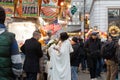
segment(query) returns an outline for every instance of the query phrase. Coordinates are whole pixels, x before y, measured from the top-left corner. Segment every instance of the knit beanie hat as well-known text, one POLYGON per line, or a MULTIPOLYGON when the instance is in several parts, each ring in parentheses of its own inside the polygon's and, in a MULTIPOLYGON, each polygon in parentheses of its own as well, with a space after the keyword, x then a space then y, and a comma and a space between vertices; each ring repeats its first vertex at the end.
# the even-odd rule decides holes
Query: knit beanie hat
POLYGON ((4 8, 0 6, 0 24, 4 24, 6 16, 4 8))
POLYGON ((73 41, 77 43, 78 42, 78 38, 77 37, 73 37, 72 40, 73 41))

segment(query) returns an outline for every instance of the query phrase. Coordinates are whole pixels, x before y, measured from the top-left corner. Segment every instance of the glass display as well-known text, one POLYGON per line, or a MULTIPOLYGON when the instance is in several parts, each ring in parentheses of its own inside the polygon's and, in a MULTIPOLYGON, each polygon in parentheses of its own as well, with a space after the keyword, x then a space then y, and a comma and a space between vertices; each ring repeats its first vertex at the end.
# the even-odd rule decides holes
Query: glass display
POLYGON ((115 25, 113 26, 118 26, 120 29, 120 8, 111 8, 109 9, 108 10, 108 25, 109 27, 115 25))
POLYGON ((112 8, 108 9, 108 25, 109 27, 113 25, 116 26, 120 27, 120 8, 112 8))

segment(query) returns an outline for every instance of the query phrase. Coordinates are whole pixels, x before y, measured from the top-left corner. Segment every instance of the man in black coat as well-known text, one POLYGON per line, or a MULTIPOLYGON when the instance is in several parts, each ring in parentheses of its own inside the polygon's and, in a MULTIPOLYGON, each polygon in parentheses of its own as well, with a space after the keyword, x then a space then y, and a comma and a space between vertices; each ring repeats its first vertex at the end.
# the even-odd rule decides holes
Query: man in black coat
POLYGON ((78 43, 78 38, 77 37, 73 37, 71 41, 72 46, 74 51, 71 53, 70 54, 71 70, 71 80, 78 80, 78 70, 77 72, 80 62, 80 45, 78 43))
POLYGON ((26 40, 24 44, 21 48, 21 50, 25 55, 25 60, 23 68, 26 73, 27 77, 26 76, 27 79, 25 80, 37 80, 37 73, 41 72, 40 71, 39 66, 39 61, 40 59, 43 55, 42 48, 41 50, 41 45, 38 41, 39 38, 41 37, 39 31, 35 31, 34 33, 33 31, 33 37, 30 39, 26 40))
POLYGON ((87 55, 87 61, 90 73, 91 80, 96 80, 96 79, 98 75, 97 76, 97 72, 96 69, 97 71, 97 66, 98 62, 97 62, 100 57, 101 45, 101 40, 99 39, 97 34, 99 33, 96 32, 92 32, 91 36, 85 43, 85 48, 87 55))

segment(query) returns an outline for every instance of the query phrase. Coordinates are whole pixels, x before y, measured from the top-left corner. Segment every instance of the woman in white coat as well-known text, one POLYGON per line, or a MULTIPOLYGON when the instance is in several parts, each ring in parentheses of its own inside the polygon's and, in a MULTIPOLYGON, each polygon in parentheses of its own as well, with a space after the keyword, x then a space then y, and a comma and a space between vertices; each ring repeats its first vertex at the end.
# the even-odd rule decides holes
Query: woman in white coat
POLYGON ((57 45, 55 44, 51 45, 48 50, 48 52, 50 56, 50 63, 49 67, 50 65, 48 72, 48 76, 49 80, 71 80, 71 75, 70 60, 70 53, 73 52, 73 49, 69 40, 68 39, 69 37, 66 32, 64 32, 60 34, 60 40, 58 44, 57 45))

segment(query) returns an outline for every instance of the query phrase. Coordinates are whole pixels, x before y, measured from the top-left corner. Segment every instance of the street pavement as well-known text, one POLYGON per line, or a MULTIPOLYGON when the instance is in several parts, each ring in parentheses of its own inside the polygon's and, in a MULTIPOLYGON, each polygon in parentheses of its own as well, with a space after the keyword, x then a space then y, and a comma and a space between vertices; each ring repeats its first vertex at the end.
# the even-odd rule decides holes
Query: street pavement
MULTIPOLYGON (((79 72, 79 80, 91 80, 90 77, 89 73, 79 72)), ((106 76, 106 75, 105 71, 104 73, 102 73, 100 78, 97 78, 97 80, 105 80, 106 76)), ((120 72, 119 75, 119 79, 117 80, 120 80, 120 72)))

